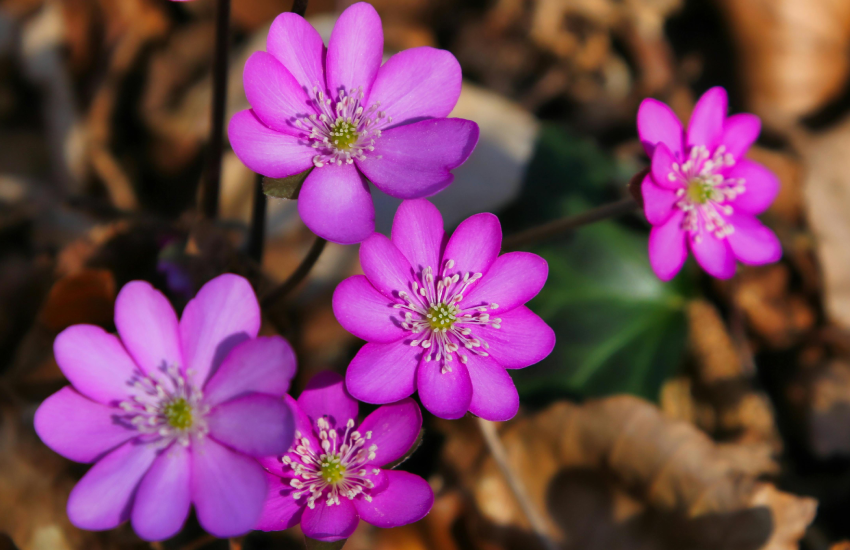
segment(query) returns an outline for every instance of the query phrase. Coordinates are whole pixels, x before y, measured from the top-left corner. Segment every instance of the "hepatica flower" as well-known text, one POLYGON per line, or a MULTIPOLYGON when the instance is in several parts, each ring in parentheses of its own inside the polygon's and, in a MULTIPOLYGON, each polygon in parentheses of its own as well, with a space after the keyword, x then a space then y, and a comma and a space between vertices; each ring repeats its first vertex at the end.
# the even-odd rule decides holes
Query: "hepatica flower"
POLYGON ((374 209, 366 179, 384 192, 397 198, 415 198, 433 195, 453 182, 450 170, 465 162, 477 142, 479 131, 475 122, 446 117, 457 102, 461 88, 461 69, 451 53, 428 47, 413 48, 392 56, 382 67, 383 37, 380 17, 371 5, 359 2, 346 9, 338 19, 326 50, 317 31, 299 15, 284 12, 273 23, 268 34, 267 51, 253 54, 244 68, 244 88, 252 109, 237 113, 230 122, 228 133, 234 152, 249 168, 265 176, 281 178, 313 169, 299 190, 298 209, 303 222, 317 235, 340 244, 361 242, 374 231, 374 209))
POLYGON ((282 398, 295 371, 295 356, 289 344, 280 337, 257 338, 261 315, 253 290, 245 279, 227 273, 207 283, 186 307, 179 321, 167 299, 146 282, 134 281, 123 287, 115 303, 115 322, 119 338, 91 325, 75 325, 62 332, 53 343, 56 361, 72 385, 47 398, 35 414, 35 429, 43 441, 56 452, 75 461, 95 464, 70 493, 67 509, 71 523, 83 529, 104 531, 130 519, 137 534, 147 540, 165 539, 179 532, 193 503, 201 526, 218 537, 229 537, 249 532, 260 516, 267 489, 264 471, 255 458, 286 450, 294 438, 293 414, 282 398))
POLYGON ((645 99, 638 113, 638 129, 641 141, 652 161, 651 172, 643 179, 642 190, 646 218, 653 225, 649 242, 650 263, 661 280, 671 280, 685 263, 689 248, 702 268, 714 277, 728 278, 735 274, 736 260, 746 264, 758 265, 777 261, 781 256, 781 245, 773 233, 754 217, 768 208, 778 194, 779 182, 775 175, 762 165, 743 157, 760 132, 760 120, 752 114, 737 114, 727 118, 727 94, 723 88, 715 87, 706 92, 696 104, 686 133, 671 108, 655 99, 645 99))
POLYGON ((442 418, 459 418, 468 411, 488 420, 507 420, 516 414, 519 401, 516 389, 505 368, 522 368, 544 359, 552 350, 556 339, 553 330, 523 304, 538 294, 548 276, 548 263, 536 254, 513 252, 500 256, 501 228, 497 217, 488 213, 475 215, 462 222, 446 242, 441 214, 428 200, 404 201, 395 215, 391 240, 377 233, 361 243, 360 259, 364 274, 344 280, 334 292, 333 307, 338 321, 350 332, 368 342, 350 363, 346 376, 347 388, 356 399, 372 403, 390 403, 406 397, 418 390, 423 407, 442 418))
POLYGON ((430 511, 434 498, 431 488, 421 477, 402 471, 380 469, 402 458, 409 452, 418 437, 422 422, 421 412, 412 398, 381 407, 358 423, 358 404, 345 389, 342 377, 330 371, 314 376, 296 402, 290 396, 286 398, 295 414, 296 441, 285 454, 260 459, 268 471, 269 491, 262 517, 256 528, 266 531, 286 529, 300 523, 306 537, 330 542, 351 536, 360 519, 379 527, 395 527, 418 521, 430 511))

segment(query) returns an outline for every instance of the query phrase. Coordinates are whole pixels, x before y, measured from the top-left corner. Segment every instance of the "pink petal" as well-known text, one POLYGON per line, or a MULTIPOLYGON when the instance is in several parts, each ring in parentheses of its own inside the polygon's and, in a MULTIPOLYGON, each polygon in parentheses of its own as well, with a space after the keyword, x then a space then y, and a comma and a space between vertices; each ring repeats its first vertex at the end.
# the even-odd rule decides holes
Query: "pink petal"
POLYGON ((734 232, 726 238, 736 258, 744 264, 753 265, 759 265, 776 262, 781 258, 782 254, 781 244, 775 234, 757 219, 748 215, 735 213, 727 219, 734 226, 734 232))
POLYGON ((497 316, 502 320, 499 329, 488 326, 476 327, 472 334, 490 345, 486 352, 498 363, 505 368, 522 368, 541 361, 551 353, 556 341, 554 331, 537 315, 525 306, 520 306, 510 311, 497 316))
POLYGON ((754 115, 745 113, 733 115, 726 119, 724 124, 723 133, 718 143, 724 145, 727 153, 730 153, 736 159, 740 159, 757 139, 761 129, 760 118, 754 115))
POLYGON ((460 307, 465 308, 476 306, 488 306, 491 316, 500 315, 525 303, 538 294, 545 284, 548 274, 548 264, 543 258, 535 254, 526 252, 511 252, 498 257, 493 263, 484 278, 473 286, 471 290, 460 303, 460 307), (499 306, 492 309, 491 304, 499 306))
POLYGON ((289 449, 294 439, 295 426, 292 412, 281 397, 255 393, 246 395, 226 402, 212 409, 207 418, 211 438, 249 456, 260 457, 275 455, 281 455, 289 449))
POLYGON ((330 241, 342 244, 352 244, 360 242, 373 233, 375 214, 369 187, 354 165, 343 164, 342 166, 328 165, 313 170, 305 181, 300 192, 298 201, 298 211, 304 223, 317 235, 330 241))
POLYGON ((650 233, 649 242, 649 260, 654 272, 662 281, 669 281, 679 272, 687 258, 686 233, 681 227, 684 213, 680 211, 674 213, 666 223, 653 227, 650 233))
POLYGON ((369 152, 365 160, 356 160, 357 166, 372 183, 382 191, 395 198, 410 199, 431 196, 446 188, 454 180, 450 170, 464 163, 474 149, 479 137, 479 128, 474 122, 455 118, 436 118, 387 129, 375 142, 374 151, 369 152))
POLYGON ((138 372, 138 368, 126 352, 117 337, 109 334, 99 327, 88 325, 75 325, 66 329, 56 337, 53 348, 55 358, 61 370, 77 391, 89 398, 104 404, 112 404, 125 400, 132 391, 130 381, 138 372))
POLYGON ((180 332, 186 369, 198 384, 203 386, 215 372, 233 348, 245 341, 256 337, 260 327, 260 311, 256 296, 249 282, 243 277, 232 274, 224 274, 213 279, 204 285, 195 297, 185 307, 180 322, 180 332))
POLYGON ((403 253, 415 270, 420 271, 429 265, 436 270, 440 267, 440 259, 442 255, 445 234, 442 217, 438 209, 431 203, 424 199, 402 201, 394 217, 391 236, 393 244, 403 253))
MULTIPOLYGON (((307 439, 310 445, 315 449, 320 448, 319 442, 314 433, 314 424, 304 411, 299 407, 295 399, 288 395, 284 395, 283 399, 285 403, 289 408, 293 416, 296 435, 300 435, 299 441, 292 443, 300 443, 302 439, 307 439)), ((282 454, 277 454, 264 457, 259 457, 257 460, 265 469, 279 477, 290 477, 294 474, 292 468, 281 461, 282 454)), ((294 460, 296 455, 292 455, 294 460)))
POLYGON ((674 191, 679 189, 685 187, 684 182, 678 177, 673 180, 669 177, 673 170, 673 164, 678 162, 676 158, 667 146, 663 143, 659 143, 656 147, 652 157, 651 173, 652 179, 657 186, 674 191))
POLYGON ((281 178, 300 173, 314 166, 313 161, 316 151, 303 139, 287 133, 278 132, 267 127, 252 110, 244 110, 235 114, 229 122, 228 131, 229 141, 236 156, 251 170, 268 177, 281 178))
POLYGON ((35 412, 34 427, 41 440, 50 448, 59 454, 71 460, 87 463, 93 462, 107 452, 139 433, 120 423, 117 418, 123 411, 87 399, 70 387, 65 387, 46 399, 35 412))
POLYGON ((727 175, 728 178, 744 178, 745 191, 731 203, 735 211, 754 215, 759 214, 768 209, 775 199, 780 189, 780 182, 776 175, 766 167, 754 161, 747 159, 740 159, 727 175))
POLYGON ((189 449, 176 442, 159 454, 140 484, 134 500, 132 515, 132 525, 137 534, 143 539, 149 541, 160 541, 176 535, 181 529, 189 513, 191 502, 190 482, 191 476, 191 459, 189 449))
POLYGON ((375 289, 364 275, 356 275, 341 282, 334 291, 333 300, 333 308, 336 318, 347 331, 364 340, 372 342, 387 343, 396 341, 402 338, 407 333, 399 325, 400 314, 398 309, 393 308, 393 302, 375 289))
POLYGON ((422 405, 429 411, 436 416, 447 419, 456 419, 461 417, 468 411, 473 395, 472 384, 469 373, 465 365, 456 360, 450 363, 451 371, 442 372, 442 361, 433 360, 429 362, 422 360, 417 371, 417 387, 422 405))
POLYGON ((431 487, 423 478, 407 472, 390 470, 385 472, 388 479, 388 487, 377 494, 373 494, 371 503, 362 498, 355 499, 355 506, 361 519, 375 526, 383 528, 391 528, 409 524, 418 521, 427 515, 433 505, 434 497, 431 487))
POLYGON ((438 118, 447 117, 457 103, 461 90, 462 75, 460 66, 456 59, 450 52, 429 47, 419 47, 405 50, 392 56, 379 70, 369 98, 370 103, 380 102, 380 110, 385 112, 387 116, 392 117, 392 124, 398 124, 423 118, 438 118))
POLYGON ((399 292, 404 291, 411 293, 414 276, 414 271, 404 254, 385 236, 375 233, 361 244, 359 254, 361 266, 370 283, 381 293, 387 297, 397 297, 399 292))
POLYGON ((470 353, 467 365, 473 388, 473 393, 469 410, 478 417, 493 421, 505 421, 514 417, 518 411, 519 403, 519 396, 512 379, 505 369, 489 357, 483 357, 470 353))
POLYGON ((245 65, 243 79, 245 93, 254 113, 265 125, 274 130, 295 136, 303 135, 305 133, 294 125, 295 120, 299 115, 303 116, 317 112, 309 102, 300 84, 290 72, 271 54, 264 52, 255 52, 250 56, 245 65))
POLYGON ((72 524, 79 528, 94 531, 111 529, 129 519, 134 496, 139 483, 158 455, 158 447, 153 444, 138 444, 133 441, 129 441, 107 455, 95 464, 77 484, 71 492, 67 504, 68 517, 72 524))
POLYGON ((698 243, 692 235, 689 239, 689 245, 698 263, 708 274, 720 279, 726 279, 730 278, 734 275, 736 267, 735 262, 735 257, 726 239, 718 239, 713 234, 703 230, 701 234, 702 237, 698 243))
POLYGON ((334 27, 329 41, 326 62, 326 75, 327 87, 334 99, 342 89, 349 95, 360 86, 364 95, 364 100, 368 100, 372 86, 382 61, 383 51, 383 34, 381 20, 376 10, 369 3, 361 2, 348 7, 339 17, 334 27))
POLYGON ((463 221, 457 228, 450 238, 443 255, 443 261, 453 260, 455 264, 451 271, 453 273, 460 273, 462 278, 465 273, 486 275, 499 253, 501 247, 502 233, 499 220, 495 215, 488 213, 480 213, 472 216, 463 221))
POLYGON ((270 28, 267 40, 267 49, 293 76, 306 92, 311 91, 314 86, 324 87, 325 83, 324 72, 324 46, 321 36, 302 16, 292 13, 282 13, 275 19, 270 28))
POLYGON ((260 517, 267 491, 265 474, 261 466, 254 460, 227 448, 209 438, 192 441, 192 475, 191 484, 192 498, 200 524, 209 533, 220 538, 238 536, 246 533, 255 526, 260 517))
POLYGON ((648 175, 644 178, 641 188, 644 204, 644 214, 651 225, 663 225, 673 215, 678 197, 675 191, 663 188, 655 184, 652 177, 648 175))
POLYGON ((313 376, 297 400, 299 407, 312 419, 314 426, 320 418, 327 416, 333 427, 344 427, 351 418, 356 422, 358 418, 358 403, 348 392, 345 387, 344 378, 336 372, 330 371, 323 371, 313 376))
POLYGON ((364 419, 357 429, 363 437, 368 431, 372 434, 368 444, 377 446, 376 458, 369 463, 375 466, 383 466, 399 460, 409 452, 419 436, 422 425, 422 416, 419 407, 413 399, 407 398, 398 402, 380 407, 364 419))
POLYGON ((394 402, 409 396, 415 391, 416 368, 421 354, 421 348, 411 346, 403 340, 388 344, 369 343, 362 347, 349 365, 346 374, 346 388, 357 399, 368 403, 381 404, 394 402))
POLYGON ((694 109, 688 126, 686 142, 689 147, 704 145, 711 153, 720 143, 720 139, 723 133, 728 107, 728 98, 725 89, 721 87, 712 87, 698 101, 694 109))
POLYGON ((306 495, 297 500, 291 494, 296 491, 289 484, 289 479, 283 479, 272 474, 266 474, 268 492, 260 519, 254 529, 265 531, 277 531, 291 528, 300 523, 303 511, 306 506, 306 495))
POLYGON ((285 394, 289 389, 291 381, 295 374, 297 361, 291 345, 281 336, 270 336, 246 341, 234 347, 204 388, 205 402, 212 407, 233 398, 256 392, 279 397, 285 394))
POLYGON ((358 516, 354 505, 350 499, 341 496, 339 504, 327 505, 325 499, 319 498, 312 509, 308 507, 304 509, 301 521, 301 528, 305 536, 319 541, 330 542, 348 538, 354 531, 358 523, 358 516))
POLYGON ((663 142, 676 157, 681 157, 683 150, 683 131, 682 126, 678 118, 669 106, 655 99, 647 98, 641 103, 637 116, 637 124, 639 136, 648 156, 652 157, 657 144, 663 142))

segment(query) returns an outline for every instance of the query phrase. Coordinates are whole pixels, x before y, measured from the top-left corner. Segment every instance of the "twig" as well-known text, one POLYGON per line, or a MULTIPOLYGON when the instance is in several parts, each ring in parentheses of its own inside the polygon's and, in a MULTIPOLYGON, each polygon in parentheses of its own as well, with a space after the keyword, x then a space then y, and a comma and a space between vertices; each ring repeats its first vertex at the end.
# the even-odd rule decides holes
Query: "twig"
POLYGON ((316 239, 305 257, 293 273, 280 285, 268 293, 262 300, 262 306, 266 308, 270 307, 285 296, 304 280, 321 255, 327 243, 326 239, 317 236, 316 239))
POLYGON ((558 546, 549 538, 544 518, 533 504, 523 484, 511 469, 505 449, 501 442, 494 423, 478 417, 479 427, 489 450, 500 469, 521 509, 528 520, 533 530, 547 550, 558 550, 558 546))
POLYGON ((261 266, 264 248, 265 234, 265 226, 267 201, 264 193, 262 184, 263 176, 256 173, 252 212, 246 247, 246 253, 261 266))

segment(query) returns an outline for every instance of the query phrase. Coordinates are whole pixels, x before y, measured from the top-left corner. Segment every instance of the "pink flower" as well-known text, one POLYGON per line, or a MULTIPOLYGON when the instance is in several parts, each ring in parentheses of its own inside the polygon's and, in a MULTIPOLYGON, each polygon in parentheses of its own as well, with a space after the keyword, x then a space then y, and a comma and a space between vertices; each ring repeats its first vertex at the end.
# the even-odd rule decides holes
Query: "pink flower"
POLYGON ((450 171, 464 162, 477 144, 479 129, 474 122, 446 117, 457 102, 461 88, 461 69, 452 53, 428 47, 413 48, 392 56, 382 67, 383 37, 380 17, 369 3, 356 3, 344 11, 336 23, 326 50, 317 31, 300 16, 284 12, 273 22, 268 36, 267 51, 253 54, 244 68, 244 88, 252 109, 235 114, 230 123, 228 133, 234 152, 249 168, 268 177, 282 178, 316 167, 304 182, 297 202, 301 219, 316 235, 344 245, 363 241, 374 231, 374 210, 367 179, 388 195, 400 198, 415 198, 433 195, 448 186, 454 178, 450 171))
POLYGON ((268 472, 269 492, 261 520, 255 528, 266 531, 286 529, 300 523, 305 536, 318 540, 333 541, 348 538, 357 526, 358 518, 376 526, 386 528, 409 524, 423 518, 431 509, 434 498, 430 485, 420 477, 403 471, 385 470, 380 468, 405 457, 416 441, 422 425, 421 411, 412 398, 380 407, 358 424, 358 404, 345 389, 342 377, 332 372, 323 372, 313 377, 297 401, 286 396, 296 418, 296 443, 286 454, 260 459, 268 472))
POLYGON ((441 418, 460 418, 468 410, 484 419, 507 420, 516 414, 519 402, 517 391, 505 368, 521 368, 540 361, 552 351, 556 338, 551 328, 523 304, 535 296, 545 284, 549 267, 543 258, 527 252, 513 252, 500 256, 501 230, 498 218, 490 213, 476 214, 463 222, 447 241, 440 212, 427 200, 403 201, 395 216, 391 240, 376 233, 360 245, 360 262, 365 274, 348 278, 337 287, 332 301, 336 318, 350 332, 368 342, 352 360, 346 375, 347 388, 356 399, 371 403, 390 403, 409 396, 417 389, 423 406, 441 418))
POLYGON ((93 325, 75 325, 62 332, 53 343, 56 360, 73 387, 64 388, 44 401, 35 414, 35 431, 51 449, 71 460, 95 464, 70 493, 67 509, 72 524, 87 530, 108 530, 129 519, 140 538, 159 541, 179 532, 193 502, 201 525, 209 532, 222 538, 249 532, 260 516, 267 488, 263 469, 254 458, 285 451, 295 432, 292 412, 283 400, 296 367, 294 352, 281 337, 256 338, 261 321, 257 300, 247 280, 227 273, 207 283, 186 307, 179 321, 167 298, 143 280, 124 285, 115 302, 115 323, 120 339, 93 325))
POLYGON ((705 93, 695 106, 686 135, 676 116, 668 106, 654 99, 645 99, 639 109, 637 122, 640 138, 652 162, 651 172, 643 179, 642 190, 646 218, 653 226, 649 241, 650 263, 661 280, 671 280, 685 263, 689 247, 699 264, 712 276, 725 279, 735 274, 736 259, 746 264, 758 265, 777 261, 781 256, 781 245, 773 233, 754 217, 768 208, 778 193, 779 181, 766 167, 743 157, 760 132, 760 120, 753 114, 738 114, 727 118, 727 93, 722 87, 715 87, 705 93))

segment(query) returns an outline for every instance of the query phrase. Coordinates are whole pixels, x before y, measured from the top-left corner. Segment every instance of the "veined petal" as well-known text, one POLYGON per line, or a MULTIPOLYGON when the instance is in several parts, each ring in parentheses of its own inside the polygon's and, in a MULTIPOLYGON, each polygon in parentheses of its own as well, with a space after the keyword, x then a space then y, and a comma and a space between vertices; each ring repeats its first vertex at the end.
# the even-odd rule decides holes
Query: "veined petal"
POLYGON ((732 155, 736 160, 741 159, 746 152, 757 139, 761 129, 761 121, 756 115, 745 113, 730 116, 725 121, 723 129, 723 133, 719 141, 720 144, 725 146, 726 152, 732 155))
POLYGON ((386 344, 368 343, 363 346, 351 362, 346 372, 346 388, 357 399, 368 403, 381 404, 394 402, 409 396, 415 391, 416 369, 422 349, 411 345, 403 340, 386 344))
POLYGON ((267 49, 292 75, 301 86, 305 93, 305 99, 314 86, 325 86, 324 67, 324 45, 321 37, 314 27, 301 16, 293 13, 286 12, 281 14, 275 19, 270 28, 267 40, 267 49))
POLYGON ((131 517, 133 528, 142 539, 149 541, 160 541, 176 535, 182 527, 189 513, 191 502, 190 480, 191 476, 191 458, 188 448, 178 443, 174 443, 169 447, 161 452, 143 478, 136 493, 131 517))
POLYGON ((314 166, 313 161, 316 152, 306 140, 287 133, 280 132, 267 127, 251 109, 237 112, 231 119, 228 128, 228 138, 235 154, 248 168, 267 177, 282 178, 303 172, 314 166))
POLYGON ((736 258, 743 263, 750 265, 761 265, 778 261, 782 255, 782 249, 779 240, 773 232, 754 217, 744 214, 735 213, 727 219, 734 226, 734 232, 726 238, 736 258))
POLYGON ((638 133, 648 156, 652 159, 657 143, 664 143, 674 156, 681 157, 683 152, 683 128, 678 118, 669 106, 655 99, 647 98, 642 102, 638 111, 637 120, 638 133))
POLYGON ((344 427, 350 418, 356 422, 358 418, 358 403, 348 392, 345 387, 344 378, 336 372, 330 371, 323 371, 313 376, 297 400, 299 407, 312 419, 314 426, 318 420, 324 416, 328 416, 332 427, 344 427))
POLYGON ((253 457, 261 457, 273 455, 281 455, 287 451, 293 442, 295 430, 293 414, 281 397, 254 393, 225 402, 212 409, 207 418, 210 437, 238 451, 253 457))
POLYGON ((471 290, 460 303, 458 307, 465 308, 476 306, 489 306, 491 316, 507 312, 527 302, 537 295, 544 285, 548 275, 548 264, 543 258, 535 254, 526 252, 511 252, 500 256, 494 261, 484 278, 473 286, 471 290), (498 306, 493 309, 492 305, 498 306))
POLYGON ((361 86, 364 94, 364 103, 368 104, 371 88, 381 65, 383 53, 383 34, 380 16, 369 3, 359 2, 347 8, 339 17, 334 27, 329 41, 326 62, 326 77, 328 90, 335 99, 343 89, 348 95, 361 86))
POLYGON ((229 354, 204 388, 205 401, 208 405, 213 406, 233 398, 256 392, 280 397, 288 391, 296 370, 296 357, 291 345, 281 336, 270 336, 246 341, 236 346, 229 354))
POLYGON ((418 521, 427 515, 433 505, 434 497, 431 487, 423 478, 407 472, 390 470, 385 472, 388 482, 387 488, 371 497, 373 501, 369 502, 362 498, 355 499, 354 504, 361 519, 377 527, 386 528, 396 527, 409 524, 418 521))
POLYGON ((362 436, 371 431, 372 436, 369 443, 377 446, 376 457, 370 464, 380 467, 391 463, 405 456, 418 438, 422 424, 422 416, 419 407, 413 399, 407 398, 398 402, 382 406, 366 417, 357 429, 362 436))
POLYGON ((542 360, 550 354, 554 347, 556 339, 554 332, 541 318, 525 306, 520 306, 510 311, 498 314, 501 321, 499 329, 488 326, 475 327, 473 334, 481 339, 489 345, 487 352, 497 363, 506 368, 523 368, 538 362, 542 360))
POLYGON ((445 242, 445 234, 442 217, 438 209, 431 203, 424 199, 403 201, 396 212, 393 222, 391 238, 392 242, 405 256, 417 272, 430 265, 435 270, 440 268, 440 262, 445 242))
POLYGON ((723 132, 728 106, 728 97, 724 88, 718 86, 710 89, 699 99, 693 111, 688 127, 686 140, 689 147, 704 145, 710 153, 717 147, 723 132))
POLYGON ((243 74, 243 81, 245 93, 254 113, 266 125, 274 130, 296 136, 304 134, 294 124, 297 117, 316 113, 316 111, 308 100, 301 86, 294 76, 271 54, 260 51, 252 54, 246 62, 243 74))
POLYGON ((305 508, 302 515, 301 527, 305 536, 319 541, 330 542, 348 538, 356 529, 358 522, 358 516, 352 501, 347 498, 340 498, 339 504, 327 505, 325 499, 317 500, 314 508, 305 508))
POLYGON ((687 258, 686 233, 682 228, 683 212, 677 211, 662 225, 654 226, 650 233, 648 248, 650 263, 657 276, 664 281, 669 281, 679 272, 687 258))
POLYGON ((393 307, 393 302, 376 290, 364 275, 356 275, 341 282, 334 291, 333 300, 333 311, 338 321, 347 331, 364 340, 371 342, 387 343, 396 341, 404 337, 406 332, 401 327, 399 323, 399 310, 393 307))
POLYGON ((675 190, 685 187, 685 183, 677 176, 673 179, 669 178, 673 172, 673 165, 678 161, 665 143, 658 143, 652 156, 651 175, 653 182, 660 187, 675 191, 675 190))
MULTIPOLYGON (((300 443, 302 439, 307 439, 310 445, 315 449, 320 448, 319 442, 314 433, 314 425, 311 420, 307 415, 298 405, 297 401, 289 395, 285 395, 283 399, 293 415, 295 431, 299 441, 294 441, 293 444, 300 443)), ((281 459, 283 455, 278 454, 270 456, 262 457, 257 459, 261 466, 278 477, 289 477, 293 475, 293 471, 291 467, 283 463, 281 459)), ((298 455, 290 455, 294 457, 298 455)))
POLYGON ((463 274, 468 273, 472 274, 479 273, 486 276, 491 266, 498 256, 501 247, 502 233, 498 217, 489 213, 482 213, 471 216, 461 223, 452 235, 447 243, 443 257, 443 261, 454 260, 454 266, 451 272, 463 274))
POLYGON ((473 354, 469 354, 467 365, 473 388, 472 400, 470 404, 470 412, 484 419, 494 421, 505 421, 514 417, 518 411, 519 403, 519 396, 512 379, 505 369, 489 357, 484 357, 473 354))
POLYGON ((254 528, 263 531, 277 531, 291 528, 300 523, 303 511, 306 506, 306 497, 302 497, 300 501, 293 498, 292 493, 296 491, 288 484, 289 479, 283 479, 272 474, 266 474, 268 491, 263 510, 259 522, 254 528))
POLYGON ((387 298, 397 298, 399 292, 404 291, 410 294, 412 290, 412 281, 414 281, 414 271, 404 254, 385 236, 375 233, 361 244, 359 254, 361 266, 370 283, 387 298))
POLYGON ((734 255, 727 239, 719 239, 709 232, 704 230, 700 232, 701 239, 698 240, 693 236, 689 236, 689 245, 698 263, 708 274, 720 279, 726 279, 730 278, 734 275, 736 267, 734 255))
POLYGON ((643 198, 645 215, 650 224, 655 225, 662 225, 668 221, 675 211, 675 204, 679 198, 674 190, 667 188, 663 188, 655 184, 653 178, 648 175, 644 179, 641 188, 643 198))
POLYGON ((773 202, 780 191, 780 183, 776 175, 766 167, 754 161, 747 159, 740 159, 728 173, 726 178, 740 178, 744 180, 745 191, 732 201, 732 206, 735 211, 755 215, 766 211, 773 202))
POLYGON ((314 169, 305 180, 299 195, 298 210, 303 221, 316 235, 339 244, 352 244, 360 242, 373 233, 374 229, 375 211, 368 186, 354 165, 344 164, 340 166, 329 165, 314 169))
POLYGON ((450 419, 461 418, 467 411, 471 402, 473 393, 471 379, 466 366, 459 361, 453 361, 450 365, 451 371, 442 372, 442 361, 425 361, 423 358, 417 370, 417 387, 422 405, 433 414, 441 418, 450 419))

